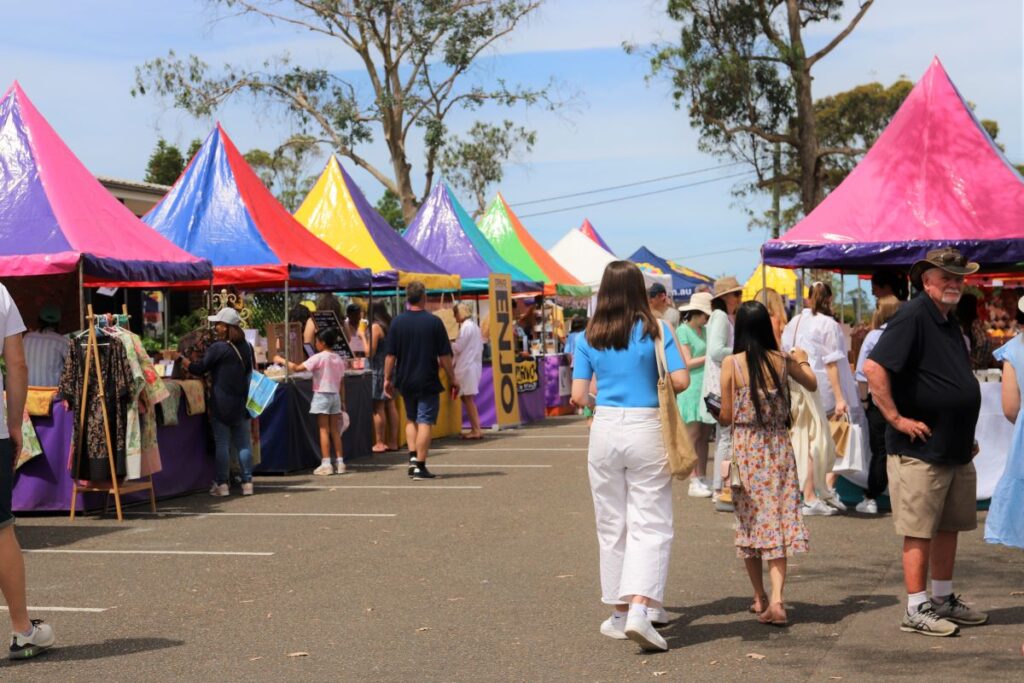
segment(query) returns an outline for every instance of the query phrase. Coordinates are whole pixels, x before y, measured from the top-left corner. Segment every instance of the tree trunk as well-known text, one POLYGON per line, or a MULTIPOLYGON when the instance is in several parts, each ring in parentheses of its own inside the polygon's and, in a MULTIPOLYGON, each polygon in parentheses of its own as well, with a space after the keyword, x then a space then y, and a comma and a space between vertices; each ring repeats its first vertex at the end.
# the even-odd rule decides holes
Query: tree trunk
POLYGON ((791 75, 795 89, 797 113, 796 121, 800 167, 800 184, 801 204, 805 215, 809 214, 821 201, 821 183, 818 171, 819 158, 818 153, 819 149, 812 92, 812 78, 806 62, 798 0, 787 0, 788 22, 792 54, 790 62, 791 75))

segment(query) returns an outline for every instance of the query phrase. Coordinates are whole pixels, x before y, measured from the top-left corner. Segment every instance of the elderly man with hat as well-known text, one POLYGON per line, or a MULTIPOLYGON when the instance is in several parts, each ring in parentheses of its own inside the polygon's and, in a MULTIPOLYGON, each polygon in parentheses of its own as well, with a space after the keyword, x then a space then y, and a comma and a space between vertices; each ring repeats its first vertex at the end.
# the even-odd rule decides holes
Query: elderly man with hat
MULTIPOLYGON (((711 304, 712 312, 706 328, 706 356, 704 376, 702 386, 701 419, 713 419, 717 425, 717 417, 709 412, 706 403, 709 395, 721 397, 721 364, 728 355, 733 354, 734 316, 742 301, 742 286, 733 275, 715 280, 711 304)), ((722 463, 731 460, 731 427, 716 425, 716 446, 713 473, 713 482, 715 510, 731 513, 733 509, 730 489, 722 486, 722 463)))
POLYGON ((680 313, 673 305, 673 301, 669 298, 667 288, 662 284, 657 282, 650 285, 648 290, 649 302, 650 306, 656 317, 664 320, 673 331, 679 326, 680 320, 680 313))
POLYGON ((959 532, 976 529, 976 473, 972 461, 977 452, 974 435, 981 404, 980 390, 960 328, 952 315, 961 297, 965 277, 980 269, 954 248, 932 250, 911 268, 911 281, 922 293, 905 305, 890 322, 864 365, 873 401, 887 421, 886 442, 889 489, 897 535, 903 536, 903 566, 908 602, 901 624, 902 631, 933 636, 950 636, 958 634, 960 625, 986 624, 988 616, 967 606, 953 590, 953 574, 959 532), (926 592, 929 570, 931 574, 931 596, 926 592))
POLYGON ((26 334, 23 339, 24 352, 29 371, 28 378, 28 386, 53 387, 58 385, 69 350, 69 339, 58 332, 62 312, 56 305, 47 304, 38 313, 38 329, 26 334))

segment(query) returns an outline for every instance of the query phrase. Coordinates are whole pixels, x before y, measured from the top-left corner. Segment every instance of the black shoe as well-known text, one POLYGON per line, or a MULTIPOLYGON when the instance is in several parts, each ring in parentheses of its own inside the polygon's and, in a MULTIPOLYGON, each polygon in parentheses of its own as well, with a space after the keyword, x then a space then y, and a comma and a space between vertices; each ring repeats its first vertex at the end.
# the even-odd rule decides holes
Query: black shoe
POLYGON ((407 473, 409 477, 413 477, 415 471, 418 463, 415 454, 410 454, 408 469, 407 473))
POLYGON ((419 463, 413 468, 412 477, 413 480, 423 480, 436 478, 436 475, 428 471, 425 463, 419 463))

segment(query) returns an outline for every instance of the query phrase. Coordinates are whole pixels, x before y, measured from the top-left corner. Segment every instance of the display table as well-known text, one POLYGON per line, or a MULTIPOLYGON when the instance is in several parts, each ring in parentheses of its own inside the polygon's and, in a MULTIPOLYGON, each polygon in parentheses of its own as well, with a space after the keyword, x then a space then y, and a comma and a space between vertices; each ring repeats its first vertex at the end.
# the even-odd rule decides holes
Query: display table
MULTIPOLYGON (((533 390, 520 392, 518 396, 520 419, 521 423, 526 424, 542 421, 546 416, 546 372, 539 370, 537 387, 533 390)), ((487 429, 497 424, 497 415, 495 402, 493 368, 490 363, 484 363, 482 371, 476 403, 480 417, 481 428, 487 429)), ((463 427, 468 429, 469 423, 463 420, 463 427)))
POLYGON ((542 357, 542 364, 545 386, 545 402, 547 415, 551 416, 576 414, 575 408, 570 402, 571 390, 571 377, 570 356, 566 354, 554 354, 542 357))
MULTIPOLYGON (((33 417, 32 421, 44 452, 23 465, 15 474, 12 506, 13 512, 69 512, 73 481, 67 468, 75 418, 65 410, 61 402, 54 401, 51 417, 33 417)), ((158 426, 157 435, 161 453, 162 471, 153 476, 154 489, 158 499, 176 496, 207 488, 214 477, 214 461, 207 437, 206 419, 204 415, 188 416, 183 401, 179 407, 179 424, 175 426, 158 426)), ((86 492, 79 495, 77 510, 97 509, 103 506, 105 495, 86 492)), ((148 491, 124 497, 129 502, 148 500, 148 491)))
MULTIPOLYGON (((261 464, 254 469, 258 473, 284 473, 313 468, 320 464, 321 458, 317 417, 309 413, 313 393, 311 379, 291 379, 280 384, 272 401, 260 417, 261 464)), ((368 371, 346 372, 345 383, 345 401, 350 420, 349 429, 343 434, 342 443, 345 459, 371 456, 373 443, 372 394, 372 374, 368 371)))
MULTIPOLYGON (((982 403, 975 433, 975 437, 979 445, 979 453, 974 460, 977 476, 977 500, 986 501, 991 498, 1005 467, 1013 433, 1013 426, 1004 416, 1002 410, 1000 382, 980 382, 982 403)), ((844 502, 859 502, 863 495, 863 490, 843 477, 845 486, 838 489, 844 502)))

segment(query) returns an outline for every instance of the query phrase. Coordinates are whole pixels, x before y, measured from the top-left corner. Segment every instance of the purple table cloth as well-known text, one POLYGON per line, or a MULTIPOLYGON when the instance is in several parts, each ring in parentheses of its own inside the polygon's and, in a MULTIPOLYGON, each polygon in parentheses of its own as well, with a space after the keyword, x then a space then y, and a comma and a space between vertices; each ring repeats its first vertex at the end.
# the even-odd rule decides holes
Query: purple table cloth
MULTIPOLYGON (((486 429, 497 423, 493 378, 493 367, 485 362, 483 366, 476 402, 482 428, 486 429)), ((546 378, 546 372, 539 372, 539 381, 537 389, 531 392, 525 392, 518 395, 520 419, 523 424, 527 424, 543 420, 546 416, 545 394, 546 378)), ((464 418, 463 423, 463 428, 469 428, 469 423, 464 418)))
POLYGON ((544 377, 545 387, 545 403, 548 408, 556 408, 568 406, 570 402, 569 394, 561 395, 560 375, 564 367, 567 371, 569 367, 569 356, 564 354, 555 354, 542 357, 541 373, 544 377))
MULTIPOLYGON (((73 482, 67 467, 74 417, 65 410, 60 402, 54 402, 51 417, 36 417, 32 418, 43 452, 22 466, 15 475, 12 506, 13 512, 69 512, 73 482)), ((205 416, 187 416, 183 400, 179 412, 179 426, 159 426, 157 432, 163 469, 153 477, 157 498, 171 497, 206 488, 214 477, 214 460, 207 442, 207 430, 205 416)), ((78 511, 103 507, 104 494, 80 494, 77 506, 78 511)), ((140 492, 124 498, 129 501, 146 500, 149 492, 140 492)))

